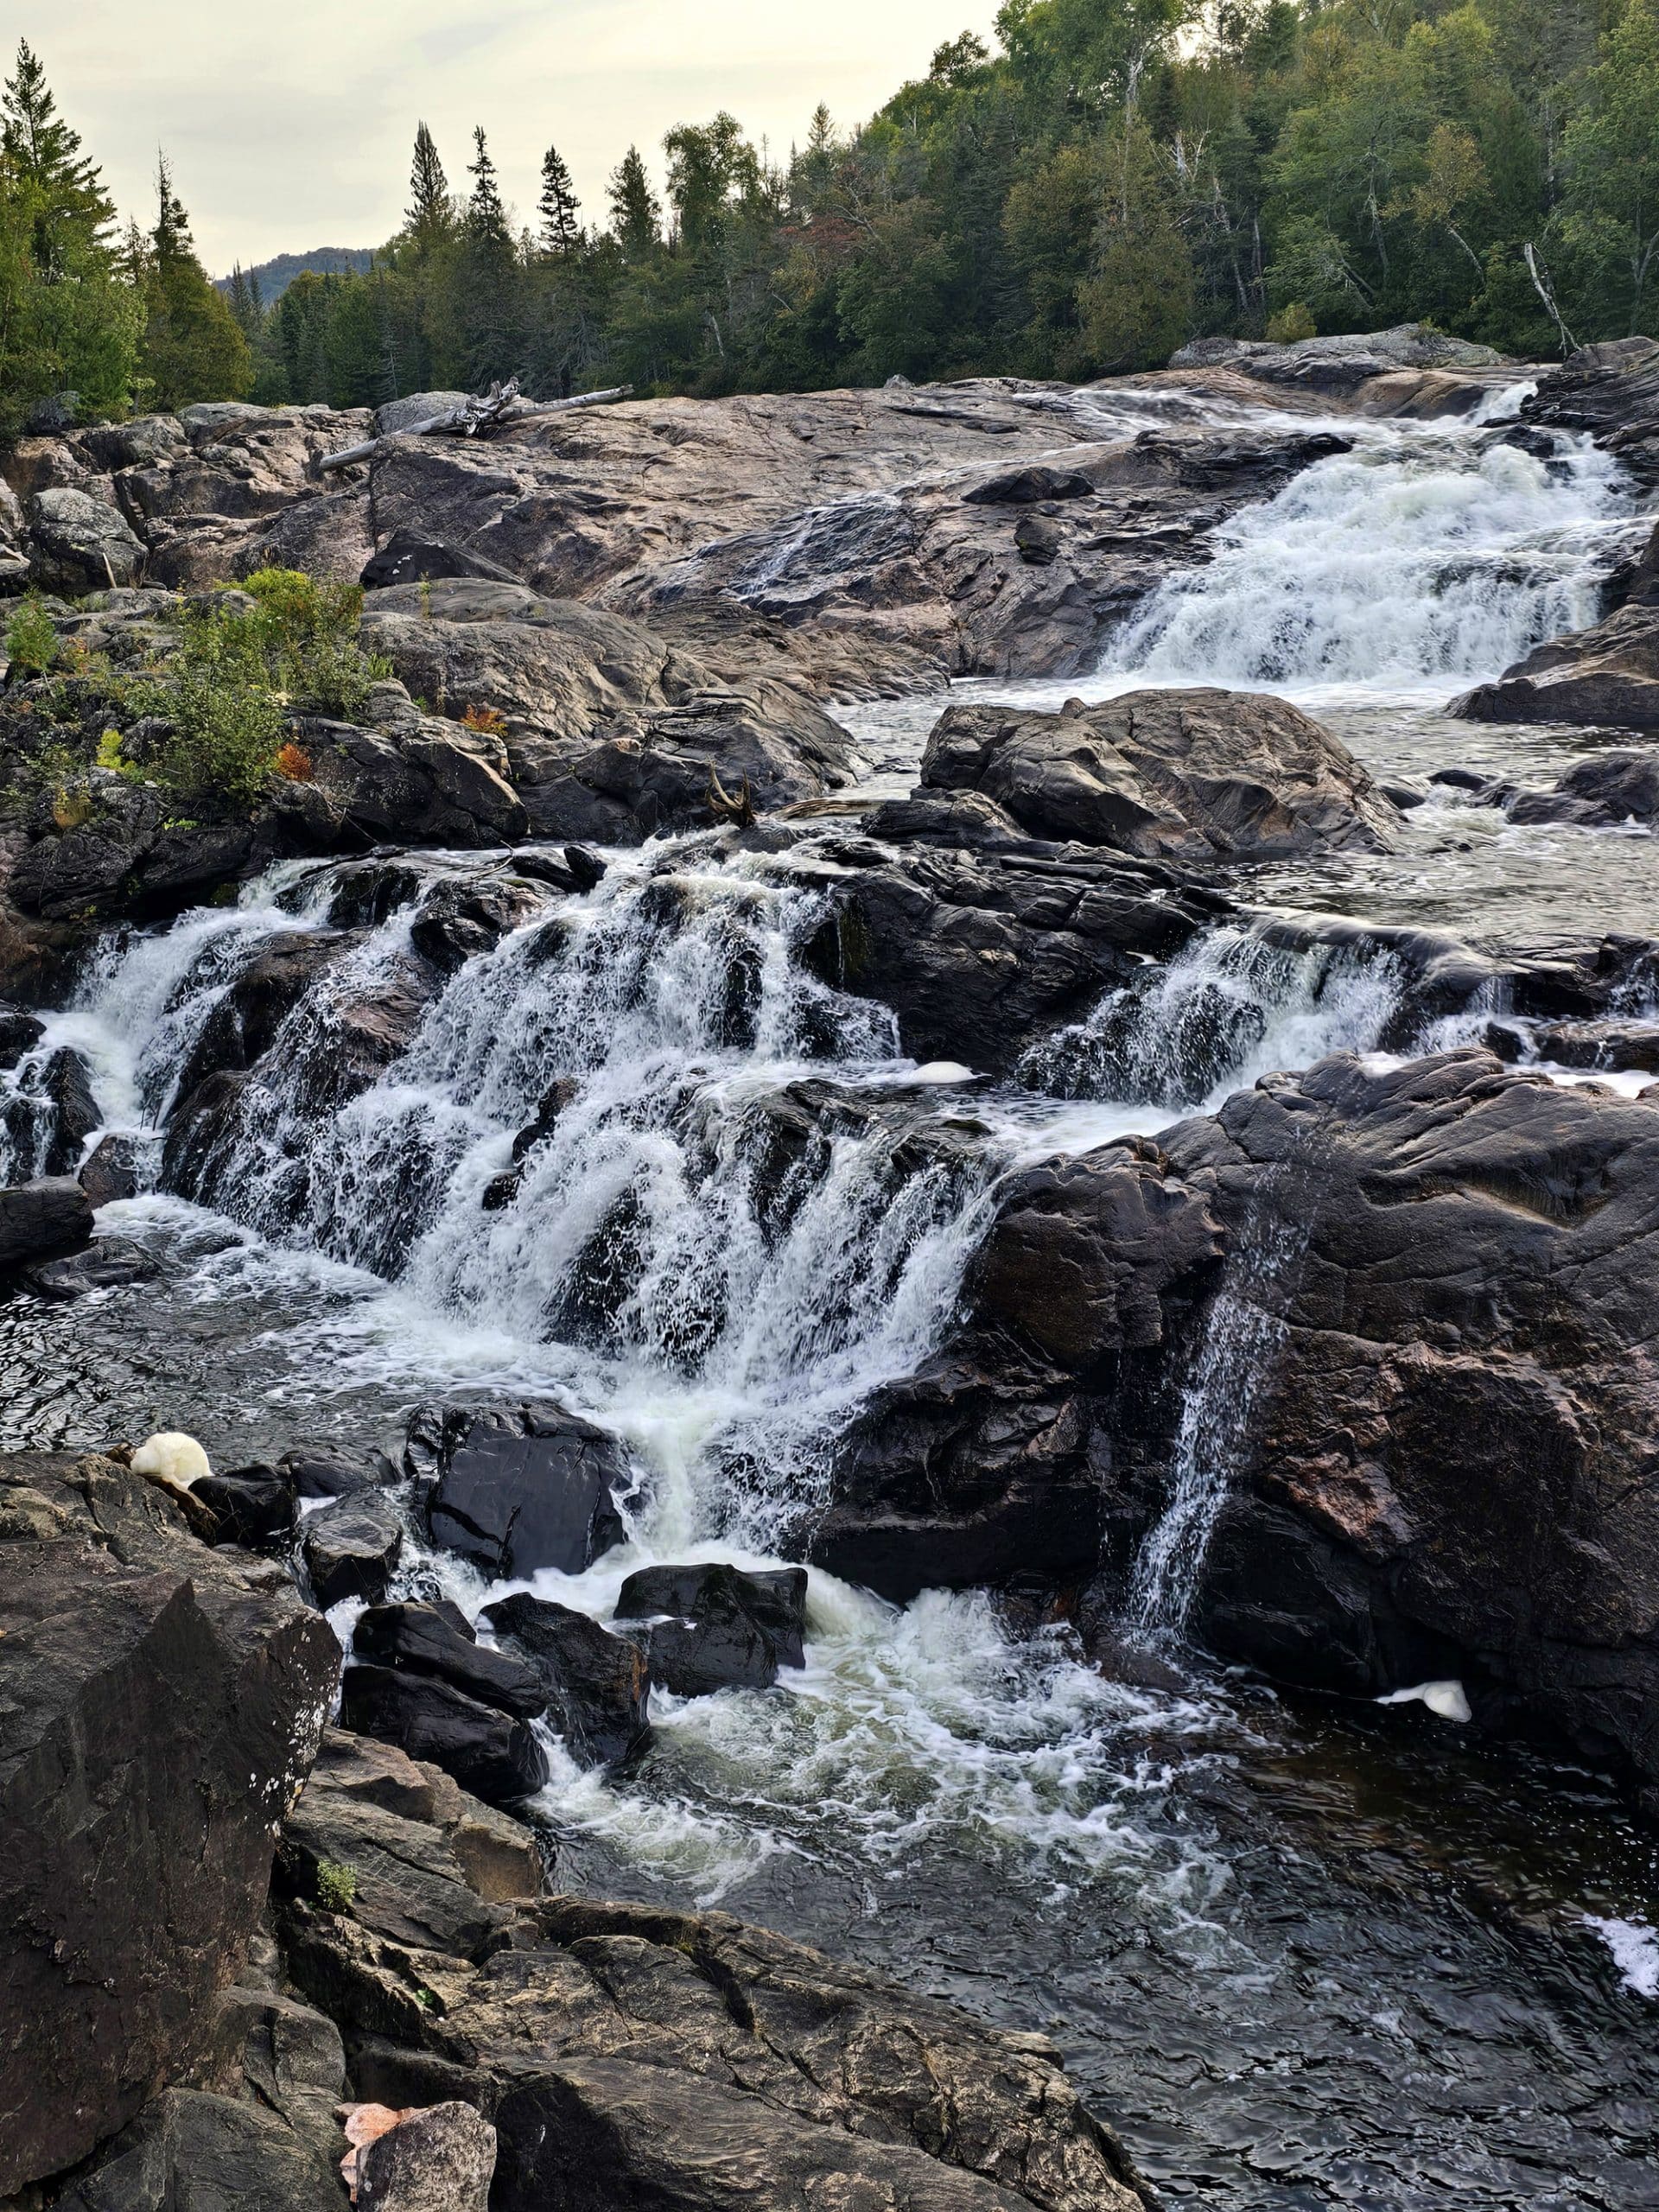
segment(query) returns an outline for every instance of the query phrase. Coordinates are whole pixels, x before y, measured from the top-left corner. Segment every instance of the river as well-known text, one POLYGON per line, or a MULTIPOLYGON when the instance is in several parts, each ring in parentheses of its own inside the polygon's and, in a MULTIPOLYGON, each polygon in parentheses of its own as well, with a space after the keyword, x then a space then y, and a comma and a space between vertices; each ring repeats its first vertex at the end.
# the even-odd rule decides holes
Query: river
MULTIPOLYGON (((617 1432, 639 1469, 627 1544, 577 1579, 543 1573, 530 1586, 607 1618, 624 1574, 653 1559, 773 1562, 823 1492, 836 1438, 876 1386, 912 1371, 944 1331, 1002 1173, 1211 1105, 1262 1073, 1382 1043, 1402 982, 1386 952, 1287 945, 1264 926, 1231 921, 1027 1058, 1001 1088, 903 1058, 887 1011, 823 982, 809 957, 826 864, 812 849, 740 855, 716 832, 617 852, 594 890, 543 893, 523 927, 459 969, 385 1078, 344 1101, 331 1091, 333 974, 287 1018, 278 1074, 250 1085, 212 1156, 165 1166, 160 1135, 184 1064, 235 975, 278 938, 340 914, 348 864, 298 862, 162 930, 115 932, 11 1084, 8 1179, 35 1167, 30 1084, 60 1045, 86 1054, 106 1126, 142 1138, 154 1188, 99 1217, 162 1258, 160 1281, 59 1307, 22 1293, 0 1305, 0 1346, 16 1379, 0 1420, 10 1448, 189 1428, 229 1467, 309 1440, 393 1450, 414 1403, 556 1397, 617 1432), (766 1100, 810 1076, 905 1109, 814 1150, 781 1222, 767 1183, 766 1100), (512 1144, 557 1077, 570 1101, 513 1174, 512 1144)), ((1596 1777, 1552 1766, 1426 1709, 1285 1696, 1184 1648, 1180 1624, 1268 1343, 1214 1327, 1190 1380, 1174 1490, 1137 1570, 1138 1625, 1179 1662, 1179 1685, 1154 1692, 1104 1679, 1054 1630, 1017 1641, 984 1594, 927 1592, 903 1611, 814 1571, 806 1667, 774 1692, 653 1701, 654 1748, 624 1781, 582 1771, 551 1741, 554 1778, 537 1806, 572 1885, 715 1904, 860 1957, 995 2018, 1048 2031, 1166 2197, 1218 2207, 1651 2205, 1659 2091, 1659 1854, 1596 1777)), ((1564 434, 1544 457, 1504 440, 1513 392, 1460 424, 1340 423, 1355 444, 1221 528, 1213 562, 1160 587, 1086 678, 960 690, 1039 704, 1194 681, 1283 692, 1389 780, 1460 766, 1542 784, 1598 742, 1592 733, 1459 723, 1446 703, 1546 637, 1594 618, 1602 579, 1648 527, 1613 464, 1564 434)), ((1401 850, 1233 871, 1229 889, 1265 918, 1338 914, 1522 943, 1618 927, 1659 936, 1659 862, 1647 835, 1517 828, 1444 786, 1406 816, 1401 850)), ((863 766, 851 806, 908 791, 938 699, 847 710, 863 766)), ((395 967, 423 899, 481 855, 423 854, 351 961, 359 984, 395 967)), ((412 1553, 399 1586, 477 1607, 503 1593, 454 1558, 412 1553)), ((1411 1039, 1423 1051, 1477 1034, 1486 1008, 1411 1039)))

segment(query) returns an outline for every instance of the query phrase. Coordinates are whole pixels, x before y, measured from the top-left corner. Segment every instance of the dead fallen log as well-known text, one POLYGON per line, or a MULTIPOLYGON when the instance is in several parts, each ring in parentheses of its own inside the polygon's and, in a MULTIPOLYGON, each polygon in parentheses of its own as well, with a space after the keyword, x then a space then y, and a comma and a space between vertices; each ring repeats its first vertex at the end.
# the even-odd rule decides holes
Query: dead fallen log
POLYGON ((321 458, 317 465, 320 471, 327 471, 369 460, 379 451, 404 438, 447 434, 467 436, 486 435, 506 427, 540 417, 590 407, 629 397, 633 387, 626 385, 548 402, 532 402, 522 398, 516 378, 503 385, 497 383, 485 395, 473 396, 433 416, 321 458))

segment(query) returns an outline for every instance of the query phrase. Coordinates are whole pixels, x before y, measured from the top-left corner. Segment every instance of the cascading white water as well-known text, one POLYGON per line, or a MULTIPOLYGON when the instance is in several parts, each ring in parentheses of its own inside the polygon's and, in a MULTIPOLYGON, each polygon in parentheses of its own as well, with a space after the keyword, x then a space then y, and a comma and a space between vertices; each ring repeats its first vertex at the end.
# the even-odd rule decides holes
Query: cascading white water
POLYGON ((1616 462, 1586 441, 1557 434, 1555 458, 1545 461, 1479 427, 1347 425, 1356 449, 1313 464, 1270 501, 1242 510, 1215 531, 1211 563, 1166 581, 1114 640, 1100 671, 1104 677, 1286 688, 1442 688, 1500 672, 1546 638, 1596 620, 1602 581, 1631 534, 1632 490, 1616 462))
POLYGON ((1391 954, 1315 942, 1300 948, 1279 943, 1268 930, 1226 924, 1198 938, 1167 965, 1149 970, 1147 978, 1109 993, 1084 1022, 1066 1028, 1025 1055, 1019 1077, 1036 1090, 1060 1096, 1151 1101, 1170 1109, 1210 1107, 1269 1071, 1299 1068, 1335 1052, 1373 1050, 1398 1007, 1405 978, 1391 954))

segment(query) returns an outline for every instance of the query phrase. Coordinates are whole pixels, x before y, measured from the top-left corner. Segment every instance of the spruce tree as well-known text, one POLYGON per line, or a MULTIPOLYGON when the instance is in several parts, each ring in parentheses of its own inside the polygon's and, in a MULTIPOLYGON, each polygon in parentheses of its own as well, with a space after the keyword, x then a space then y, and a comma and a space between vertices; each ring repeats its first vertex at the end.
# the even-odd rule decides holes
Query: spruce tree
POLYGON ((143 369, 152 386, 155 405, 175 410, 195 401, 243 398, 252 387, 254 371, 249 344, 229 305, 210 282, 194 251, 188 214, 177 196, 164 153, 156 166, 157 213, 145 258, 147 321, 143 343, 143 369))
POLYGON ((406 215, 406 227, 416 240, 424 245, 449 232, 454 226, 454 206, 446 175, 431 133, 424 120, 417 124, 410 175, 410 204, 406 215))
POLYGON ((467 167, 474 183, 462 223, 457 280, 459 334, 467 372, 478 385, 510 376, 518 365, 519 313, 518 254, 483 129, 474 130, 475 158, 467 167))
POLYGON ((0 96, 0 149, 14 177, 31 191, 37 207, 35 257, 42 274, 50 278, 64 274, 69 232, 77 232, 104 245, 115 213, 96 165, 82 155, 79 136, 60 117, 37 57, 25 41, 20 41, 15 72, 0 96))
POLYGON ((631 145, 611 179, 609 200, 613 234, 626 257, 632 261, 647 256, 659 242, 661 207, 651 188, 641 156, 636 147, 631 145))
POLYGON ((542 164, 542 188, 539 203, 542 250, 550 256, 564 257, 573 253, 580 245, 582 234, 577 218, 580 207, 569 168, 555 146, 549 146, 542 164))

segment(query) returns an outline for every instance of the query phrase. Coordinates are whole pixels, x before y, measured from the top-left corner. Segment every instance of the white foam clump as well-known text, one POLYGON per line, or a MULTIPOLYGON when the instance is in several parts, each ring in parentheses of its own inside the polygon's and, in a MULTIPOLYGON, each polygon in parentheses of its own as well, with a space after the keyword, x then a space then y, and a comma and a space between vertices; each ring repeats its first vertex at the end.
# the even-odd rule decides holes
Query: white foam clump
POLYGON ((1437 1716, 1459 1724, 1469 1724, 1473 1715, 1461 1681, 1454 1679, 1441 1679, 1398 1689, 1375 1700, 1379 1704, 1391 1706, 1421 1702, 1437 1716))
POLYGON ((1584 1922, 1602 1938, 1619 1970, 1624 1986, 1635 1994, 1650 2000, 1659 2000, 1659 1931, 1647 1923, 1586 1914, 1584 1922))
POLYGON ((139 1475, 157 1478, 187 1489, 200 1479, 212 1475, 211 1465, 204 1447, 196 1439, 182 1432, 159 1432, 149 1436, 132 1452, 131 1467, 139 1475))

